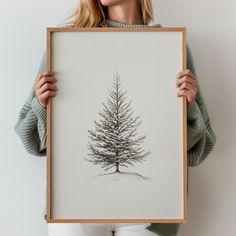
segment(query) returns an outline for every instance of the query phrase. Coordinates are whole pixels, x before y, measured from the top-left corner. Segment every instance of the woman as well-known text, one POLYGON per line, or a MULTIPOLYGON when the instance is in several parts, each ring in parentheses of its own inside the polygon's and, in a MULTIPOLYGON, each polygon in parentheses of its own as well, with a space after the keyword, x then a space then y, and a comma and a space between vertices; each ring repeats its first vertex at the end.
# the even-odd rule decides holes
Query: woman
MULTIPOLYGON (((72 15, 73 19, 68 26, 73 28, 82 27, 161 27, 157 24, 151 25, 153 22, 153 12, 151 0, 81 0, 74 14, 72 15)), ((213 148, 216 138, 210 124, 206 106, 203 99, 197 82, 190 52, 188 48, 187 55, 187 70, 180 71, 176 77, 176 96, 186 96, 188 105, 188 140, 187 144, 188 156, 188 166, 197 166, 205 159, 213 148)), ((48 99, 57 95, 56 79, 51 72, 47 71, 45 53, 44 55, 35 82, 30 95, 21 110, 16 124, 15 129, 22 141, 27 151, 32 154, 38 156, 46 156, 46 107, 48 99)), ((156 224, 134 223, 118 223, 106 224, 98 223, 94 224, 90 223, 48 223, 49 236, 111 236, 113 231, 116 236, 133 236, 176 235, 179 227, 179 224, 156 224)))

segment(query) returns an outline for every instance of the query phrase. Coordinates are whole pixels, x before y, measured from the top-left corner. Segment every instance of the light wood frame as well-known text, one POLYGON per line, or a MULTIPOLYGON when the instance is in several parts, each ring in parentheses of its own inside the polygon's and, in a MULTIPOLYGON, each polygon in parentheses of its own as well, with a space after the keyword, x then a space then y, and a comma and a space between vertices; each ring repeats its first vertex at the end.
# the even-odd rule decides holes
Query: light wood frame
MULTIPOLYGON (((72 223, 81 222, 79 223, 88 222, 140 222, 163 223, 187 223, 187 102, 185 97, 182 98, 178 98, 182 100, 182 121, 183 131, 182 129, 183 144, 182 148, 183 152, 182 158, 183 162, 183 217, 179 219, 164 218, 160 219, 148 219, 144 218, 140 219, 115 219, 117 218, 109 219, 88 219, 54 218, 53 213, 52 203, 53 199, 52 189, 53 185, 52 176, 52 159, 57 157, 53 157, 52 142, 53 139, 52 134, 52 123, 53 103, 51 98, 47 105, 47 223, 66 223, 64 222, 72 223)), ((186 28, 178 28, 173 28, 81 28, 77 29, 61 28, 47 28, 47 61, 48 69, 53 71, 52 64, 53 57, 52 46, 52 40, 53 34, 60 32, 180 32, 182 35, 182 70, 186 69, 186 28)))

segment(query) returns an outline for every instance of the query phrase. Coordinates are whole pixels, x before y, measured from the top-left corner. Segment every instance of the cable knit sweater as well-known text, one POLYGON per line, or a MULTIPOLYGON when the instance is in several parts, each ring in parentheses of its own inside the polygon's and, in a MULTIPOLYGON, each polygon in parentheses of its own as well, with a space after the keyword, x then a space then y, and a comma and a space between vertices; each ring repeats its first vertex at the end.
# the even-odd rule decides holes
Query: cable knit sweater
MULTIPOLYGON (((214 146, 216 141, 216 137, 212 129, 209 118, 206 105, 199 87, 196 98, 188 108, 187 117, 187 148, 188 166, 190 167, 197 166, 204 161, 214 146)), ((27 152, 35 156, 46 156, 46 109, 39 102, 37 98, 33 86, 28 97, 20 110, 18 118, 14 128, 16 132, 19 136, 27 152)), ((146 228, 149 230, 164 236, 172 236, 176 235, 180 224, 174 224, 170 223, 166 224, 152 223, 146 228)), ((133 25, 107 20, 108 27, 161 27, 161 24, 147 25, 133 25)), ((196 75, 191 54, 188 45, 187 47, 187 68, 191 70, 196 75)), ((42 58, 40 66, 37 74, 47 70, 46 51, 42 58)), ((46 201, 45 203, 44 216, 46 221, 46 201)))

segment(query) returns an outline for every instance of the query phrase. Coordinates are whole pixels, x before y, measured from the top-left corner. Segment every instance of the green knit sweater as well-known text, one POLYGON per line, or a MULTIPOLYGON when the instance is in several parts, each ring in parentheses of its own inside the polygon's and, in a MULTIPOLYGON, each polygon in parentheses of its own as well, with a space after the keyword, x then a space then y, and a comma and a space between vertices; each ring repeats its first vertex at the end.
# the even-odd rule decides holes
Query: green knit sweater
MULTIPOLYGON (((205 102, 199 87, 196 98, 188 108, 187 117, 187 146, 188 166, 197 166, 206 158, 213 148, 216 141, 216 137, 212 129, 205 102)), ((34 91, 34 87, 32 87, 31 92, 20 110, 18 118, 14 128, 16 132, 19 136, 27 152, 35 156, 46 156, 46 109, 39 103, 34 91)), ((146 228, 149 230, 164 236, 172 236, 176 235, 180 224, 166 224, 152 223, 146 228)), ((162 26, 160 24, 148 25, 133 25, 107 20, 108 27, 160 27, 162 26)), ((187 45, 187 68, 191 70, 196 75, 189 47, 187 45)), ((46 59, 46 51, 42 58, 40 66, 37 74, 47 70, 46 59)), ((45 204, 44 215, 46 221, 46 206, 45 204)))

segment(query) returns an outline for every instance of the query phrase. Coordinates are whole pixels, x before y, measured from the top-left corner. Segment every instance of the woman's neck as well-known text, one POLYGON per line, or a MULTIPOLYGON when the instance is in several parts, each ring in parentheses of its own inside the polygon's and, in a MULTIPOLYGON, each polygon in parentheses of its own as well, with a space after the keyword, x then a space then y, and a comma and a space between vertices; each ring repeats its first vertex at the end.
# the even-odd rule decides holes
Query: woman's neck
POLYGON ((140 13, 138 7, 137 1, 136 0, 134 1, 125 1, 118 5, 116 5, 108 6, 108 19, 112 20, 113 21, 128 24, 143 24, 141 18, 140 13))

